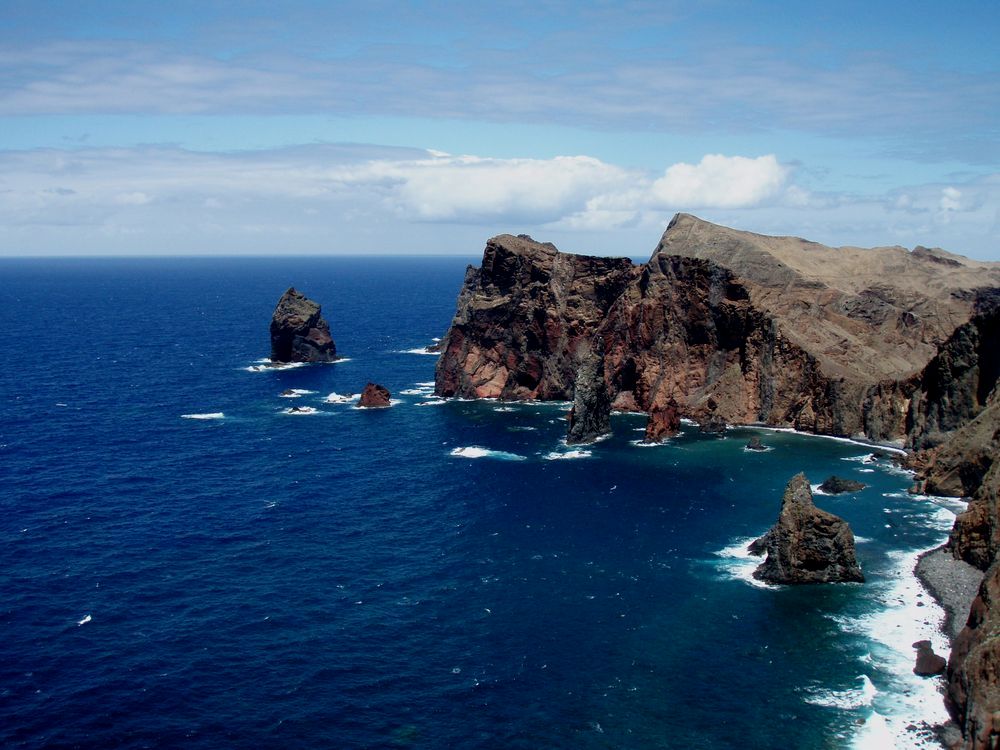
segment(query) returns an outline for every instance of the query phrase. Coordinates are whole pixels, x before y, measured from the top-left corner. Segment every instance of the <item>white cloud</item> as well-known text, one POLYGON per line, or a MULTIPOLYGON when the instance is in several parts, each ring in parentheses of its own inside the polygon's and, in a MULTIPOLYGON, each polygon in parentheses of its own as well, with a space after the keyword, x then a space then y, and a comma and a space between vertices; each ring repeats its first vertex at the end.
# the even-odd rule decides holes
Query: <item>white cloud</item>
POLYGON ((885 194, 864 196, 811 191, 794 182, 795 174, 772 155, 757 157, 708 155, 695 164, 677 163, 656 174, 614 165, 589 156, 566 156, 549 159, 504 159, 363 146, 302 146, 274 151, 211 153, 162 148, 0 151, 0 255, 54 252, 267 252, 478 251, 484 238, 502 232, 529 232, 571 251, 635 254, 647 253, 674 211, 692 211, 711 221, 765 233, 800 235, 827 244, 925 244, 986 258, 1000 256, 1000 174, 946 184, 911 185, 885 194))
POLYGON ((423 221, 474 223, 495 220, 541 223, 555 221, 581 208, 595 195, 623 190, 637 176, 623 169, 588 156, 560 156, 550 159, 499 159, 470 156, 451 157, 436 152, 433 159, 406 161, 378 161, 334 171, 331 176, 336 180, 355 185, 379 186, 387 193, 386 202, 401 217, 423 221))
POLYGON ((948 186, 941 190, 940 208, 941 212, 956 211, 961 209, 961 192, 952 186, 948 186))
POLYGON ((682 163, 672 165, 665 171, 664 175, 653 183, 651 191, 653 200, 661 206, 669 208, 738 208, 756 205, 774 196, 784 184, 788 176, 788 169, 780 164, 773 154, 754 158, 738 156, 729 157, 719 154, 711 154, 703 157, 697 165, 682 163))

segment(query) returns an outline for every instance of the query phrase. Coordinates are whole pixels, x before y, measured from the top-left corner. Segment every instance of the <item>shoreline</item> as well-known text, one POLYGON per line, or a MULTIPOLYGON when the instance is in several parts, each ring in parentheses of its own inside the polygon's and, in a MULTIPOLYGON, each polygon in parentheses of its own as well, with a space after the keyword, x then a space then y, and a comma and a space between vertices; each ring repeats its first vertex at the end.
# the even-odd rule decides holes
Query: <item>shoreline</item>
MULTIPOLYGON (((984 573, 973 566, 952 556, 944 544, 919 554, 912 572, 922 587, 939 605, 945 613, 940 631, 948 639, 949 653, 968 618, 973 600, 977 594, 984 573)), ((960 728, 951 719, 932 728, 942 748, 952 748, 960 745, 963 739, 960 728)), ((946 703, 944 695, 940 699, 946 703)))

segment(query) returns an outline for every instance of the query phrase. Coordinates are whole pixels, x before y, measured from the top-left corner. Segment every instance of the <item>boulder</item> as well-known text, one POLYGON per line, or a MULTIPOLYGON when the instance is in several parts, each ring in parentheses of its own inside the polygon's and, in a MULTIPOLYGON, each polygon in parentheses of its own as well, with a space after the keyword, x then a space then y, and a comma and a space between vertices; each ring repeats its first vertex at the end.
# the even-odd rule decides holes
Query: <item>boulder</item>
POLYGON ((300 362, 330 362, 336 359, 336 346, 331 337, 328 323, 321 316, 321 306, 293 288, 289 288, 281 297, 273 313, 270 325, 271 351, 271 361, 277 363, 300 362))
POLYGON ((819 485, 819 490, 827 494, 840 494, 858 492, 867 486, 860 482, 835 476, 830 476, 819 485))
POLYGON ((856 559, 854 535, 846 521, 814 506, 810 485, 804 474, 800 473, 790 480, 785 490, 778 522, 763 536, 749 546, 750 553, 757 555, 767 554, 765 561, 752 573, 757 580, 778 584, 794 584, 840 582, 864 582, 864 577, 856 559))
POLYGON ((756 451, 764 451, 768 450, 768 447, 762 444, 760 437, 756 436, 752 436, 748 442, 745 446, 747 450, 756 451))
POLYGON ((947 660, 934 652, 930 640, 922 640, 912 644, 917 652, 913 672, 919 676, 928 677, 943 674, 947 666, 947 660))
POLYGON ((360 397, 358 405, 363 408, 378 408, 389 407, 391 404, 391 394, 384 386, 369 382, 366 385, 360 397))

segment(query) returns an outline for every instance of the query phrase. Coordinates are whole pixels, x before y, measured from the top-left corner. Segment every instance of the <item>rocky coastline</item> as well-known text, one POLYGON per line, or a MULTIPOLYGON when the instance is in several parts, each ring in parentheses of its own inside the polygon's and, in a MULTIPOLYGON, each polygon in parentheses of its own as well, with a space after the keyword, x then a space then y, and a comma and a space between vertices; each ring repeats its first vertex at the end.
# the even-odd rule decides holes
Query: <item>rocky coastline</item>
MULTIPOLYGON (((945 736, 947 746, 971 750, 992 747, 1000 740, 1000 540, 1000 465, 993 462, 1000 448, 1000 264, 974 261, 933 248, 829 248, 794 237, 770 237, 729 229, 681 213, 672 220, 648 262, 571 255, 526 236, 502 235, 488 240, 480 268, 469 266, 450 329, 441 341, 434 393, 444 397, 572 401, 583 442, 609 429, 604 415, 612 409, 648 413, 647 439, 667 438, 682 418, 694 420, 706 431, 724 430, 726 425, 758 425, 852 439, 907 449, 906 465, 916 472, 915 492, 971 497, 968 510, 959 516, 946 548, 923 555, 915 573, 946 610, 953 647, 947 670, 947 705, 956 725, 945 736)), ((923 664, 939 662, 924 650, 923 664)))

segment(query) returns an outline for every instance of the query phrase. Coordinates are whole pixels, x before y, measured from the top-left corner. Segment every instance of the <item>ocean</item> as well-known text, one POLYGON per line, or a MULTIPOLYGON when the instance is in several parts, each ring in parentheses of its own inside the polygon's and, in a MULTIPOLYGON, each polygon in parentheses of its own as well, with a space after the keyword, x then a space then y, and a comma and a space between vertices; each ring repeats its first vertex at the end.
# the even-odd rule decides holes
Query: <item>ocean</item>
POLYGON ((0 259, 0 478, 0 746, 14 748, 760 748, 914 747, 930 741, 923 723, 944 720, 939 681, 914 677, 912 641, 928 637, 946 655, 941 611, 910 574, 917 554, 944 541, 959 503, 905 494, 910 477, 857 443, 761 429, 734 428, 718 439, 690 427, 661 447, 641 447, 642 416, 615 414, 611 438, 573 451, 563 444, 565 404, 444 401, 432 397, 435 357, 416 353, 448 328, 468 258, 0 259), (776 521, 784 484, 800 470, 815 484, 834 473, 869 485, 854 496, 816 496, 817 504, 851 522, 867 583, 773 588, 753 581, 745 545, 776 521), (268 323, 277 298, 292 285, 321 303, 343 361, 278 370, 259 367, 269 352, 268 323), (389 410, 359 410, 351 399, 369 380, 388 386, 394 398, 389 410), (762 454, 743 449, 753 434, 771 448, 762 454))

